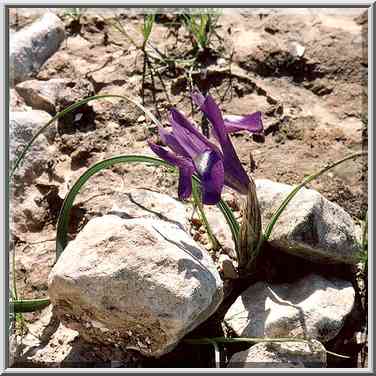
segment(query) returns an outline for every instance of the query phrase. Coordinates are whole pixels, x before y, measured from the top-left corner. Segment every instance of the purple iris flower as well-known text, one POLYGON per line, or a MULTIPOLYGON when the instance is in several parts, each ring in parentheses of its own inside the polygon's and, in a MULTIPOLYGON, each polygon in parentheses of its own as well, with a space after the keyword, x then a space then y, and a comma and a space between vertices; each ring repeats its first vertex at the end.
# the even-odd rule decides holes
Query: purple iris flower
POLYGON ((174 108, 170 109, 170 120, 173 132, 167 132, 164 128, 159 128, 159 134, 162 142, 170 148, 172 152, 159 145, 149 142, 151 149, 161 158, 179 168, 179 176, 178 195, 180 199, 186 199, 192 194, 192 176, 195 172, 201 180, 202 200, 204 204, 212 205, 218 203, 224 185, 228 186, 243 194, 247 194, 250 181, 239 159, 230 140, 229 133, 245 130, 255 133, 263 133, 263 127, 260 111, 246 116, 231 116, 223 118, 220 109, 210 95, 204 97, 200 92, 195 92, 192 97, 194 101, 200 108, 211 123, 214 136, 219 143, 220 148, 198 131, 197 127, 193 124, 182 114, 174 108))

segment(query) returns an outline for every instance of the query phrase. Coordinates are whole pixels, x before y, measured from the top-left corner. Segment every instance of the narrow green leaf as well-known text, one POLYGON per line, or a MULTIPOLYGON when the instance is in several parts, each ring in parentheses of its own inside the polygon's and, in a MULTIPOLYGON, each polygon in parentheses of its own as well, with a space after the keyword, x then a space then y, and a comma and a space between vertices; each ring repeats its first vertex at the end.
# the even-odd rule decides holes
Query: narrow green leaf
POLYGON ((10 302, 11 307, 11 311, 12 309, 14 313, 22 313, 38 311, 43 309, 47 307, 50 303, 50 299, 48 298, 42 298, 42 299, 20 300, 15 300, 10 302))

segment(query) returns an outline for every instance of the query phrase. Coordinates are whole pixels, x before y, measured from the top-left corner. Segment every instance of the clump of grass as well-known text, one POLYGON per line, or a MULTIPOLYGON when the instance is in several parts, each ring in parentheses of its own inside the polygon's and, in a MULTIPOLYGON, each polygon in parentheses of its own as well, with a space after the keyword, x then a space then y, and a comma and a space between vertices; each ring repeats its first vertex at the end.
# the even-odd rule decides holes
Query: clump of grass
POLYGON ((154 14, 146 14, 148 15, 144 15, 143 28, 142 26, 143 44, 142 49, 145 50, 146 46, 151 34, 155 20, 156 15, 154 14))
POLYGON ((82 14, 81 8, 67 8, 63 14, 64 17, 68 17, 72 19, 74 21, 79 21, 80 18, 82 14))
POLYGON ((207 51, 210 47, 212 41, 212 37, 216 34, 216 28, 219 16, 218 13, 205 13, 197 14, 192 13, 190 14, 182 14, 181 18, 182 17, 184 25, 189 32, 191 36, 192 41, 195 51, 200 52, 207 51))
MULTIPOLYGON (((160 81, 165 93, 167 101, 171 104, 169 96, 161 74, 159 70, 154 68, 153 63, 155 55, 152 55, 149 49, 149 42, 156 19, 156 13, 145 14, 143 18, 143 23, 141 27, 141 32, 143 39, 142 43, 138 44, 129 34, 119 19, 115 19, 113 25, 134 47, 142 52, 143 56, 143 67, 141 91, 142 104, 145 105, 145 97, 146 79, 149 73, 151 81, 151 92, 156 112, 158 117, 162 118, 157 105, 157 99, 155 93, 155 77, 158 77, 159 81, 160 81)), ((154 52, 156 50, 163 59, 163 55, 156 48, 152 48, 154 52)))

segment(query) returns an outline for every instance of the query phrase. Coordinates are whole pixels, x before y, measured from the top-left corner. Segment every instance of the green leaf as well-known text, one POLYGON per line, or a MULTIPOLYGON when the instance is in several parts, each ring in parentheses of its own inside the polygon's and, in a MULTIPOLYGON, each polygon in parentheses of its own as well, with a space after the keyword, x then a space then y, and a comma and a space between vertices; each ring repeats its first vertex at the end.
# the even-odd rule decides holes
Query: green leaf
POLYGON ((145 47, 147 43, 151 33, 155 20, 155 14, 146 14, 148 15, 144 15, 143 32, 143 39, 144 37, 143 46, 145 47))
POLYGON ((22 313, 38 311, 43 309, 47 307, 50 303, 50 299, 48 298, 42 298, 42 299, 20 300, 14 300, 10 302, 11 308, 11 310, 15 313, 22 313))

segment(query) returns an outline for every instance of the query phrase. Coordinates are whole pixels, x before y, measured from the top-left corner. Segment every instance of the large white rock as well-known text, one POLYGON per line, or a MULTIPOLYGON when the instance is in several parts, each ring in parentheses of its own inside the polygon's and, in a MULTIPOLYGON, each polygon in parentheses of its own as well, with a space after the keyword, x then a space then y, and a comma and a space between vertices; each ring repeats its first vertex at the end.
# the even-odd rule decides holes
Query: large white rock
MULTIPOLYGON (((338 205, 329 201, 316 191, 311 189, 302 188, 296 196, 290 202, 279 218, 273 229, 270 239, 272 245, 292 254, 319 263, 339 263, 356 264, 358 260, 359 245, 357 239, 357 230, 354 222, 349 214, 338 205)), ((269 222, 274 212, 293 188, 292 186, 261 179, 263 180, 256 180, 257 194, 261 210, 264 229, 269 222)))
POLYGON ((42 17, 32 24, 10 35, 10 45, 9 66, 10 82, 11 86, 16 83, 23 81, 30 77, 39 70, 39 69, 48 58, 57 51, 65 36, 64 24, 56 15, 51 12, 47 12, 42 17))
POLYGON ((329 280, 319 275, 311 274, 296 282, 289 284, 270 285, 265 282, 257 282, 242 293, 233 304, 225 315, 225 321, 240 337, 267 337, 274 338, 283 337, 312 338, 324 342, 331 340, 338 334, 342 327, 346 317, 352 310, 355 298, 355 292, 350 282, 337 279, 329 280))
POLYGON ((318 341, 313 340, 309 342, 296 342, 292 341, 284 342, 261 342, 244 351, 234 354, 231 359, 228 365, 229 368, 322 368, 326 367, 326 352, 324 346, 318 341))
POLYGON ((108 215, 90 220, 74 241, 70 242, 50 273, 49 280, 49 295, 62 322, 67 326, 79 332, 86 341, 97 343, 112 344, 128 349, 133 348, 148 356, 159 356, 171 350, 182 337, 209 317, 216 309, 223 299, 223 288, 221 279, 208 253, 201 249, 181 227, 168 222, 149 218, 124 219, 114 215, 108 215))

